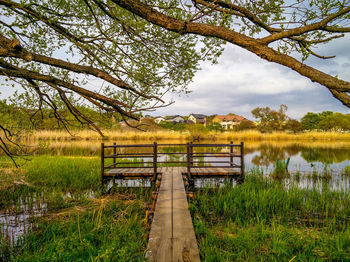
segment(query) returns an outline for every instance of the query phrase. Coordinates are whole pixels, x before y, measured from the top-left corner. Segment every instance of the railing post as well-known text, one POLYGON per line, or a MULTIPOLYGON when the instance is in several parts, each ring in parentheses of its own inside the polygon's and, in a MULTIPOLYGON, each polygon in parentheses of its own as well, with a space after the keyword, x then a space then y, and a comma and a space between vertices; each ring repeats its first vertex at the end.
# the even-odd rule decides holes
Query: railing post
POLYGON ((104 143, 101 143, 101 184, 103 184, 104 174, 104 143))
POLYGON ((190 167, 193 167, 193 143, 191 140, 190 145, 190 167))
POLYGON ((190 145, 191 144, 187 143, 187 171, 189 177, 190 175, 190 145))
POLYGON ((233 143, 231 140, 230 145, 230 167, 233 168, 233 143))
POLYGON ((153 153, 153 160, 154 176, 154 182, 156 181, 157 175, 157 157, 158 159, 157 154, 157 142, 154 142, 153 153))
POLYGON ((244 160, 244 142, 241 142, 241 176, 243 181, 244 177, 244 171, 245 167, 244 160))
POLYGON ((114 142, 113 145, 113 165, 114 169, 116 166, 116 156, 117 152, 116 147, 116 142, 114 142))

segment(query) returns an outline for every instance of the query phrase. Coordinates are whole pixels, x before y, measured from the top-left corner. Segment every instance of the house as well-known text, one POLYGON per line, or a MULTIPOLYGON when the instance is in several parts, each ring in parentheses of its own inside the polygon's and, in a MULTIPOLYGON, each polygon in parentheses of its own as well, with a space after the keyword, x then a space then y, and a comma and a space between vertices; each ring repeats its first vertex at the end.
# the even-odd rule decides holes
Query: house
POLYGON ((167 120, 163 117, 161 116, 159 116, 154 118, 155 123, 159 124, 160 122, 165 121, 167 120))
POLYGON ((202 114, 190 114, 188 118, 188 120, 192 121, 194 123, 202 124, 206 125, 206 116, 202 114))
POLYGON ((182 116, 178 115, 173 115, 175 116, 169 116, 165 118, 165 121, 174 123, 174 124, 178 123, 182 123, 186 121, 185 120, 182 116))
POLYGON ((245 120, 245 118, 241 116, 230 114, 228 115, 217 115, 212 119, 213 123, 219 123, 222 127, 224 129, 232 129, 237 125, 243 120, 245 120))

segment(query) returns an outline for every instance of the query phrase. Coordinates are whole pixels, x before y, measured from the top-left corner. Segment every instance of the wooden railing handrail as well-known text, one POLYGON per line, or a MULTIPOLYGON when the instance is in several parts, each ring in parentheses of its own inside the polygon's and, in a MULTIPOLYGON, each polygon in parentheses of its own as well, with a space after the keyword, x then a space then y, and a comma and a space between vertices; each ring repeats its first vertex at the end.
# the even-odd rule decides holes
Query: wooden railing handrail
MULTIPOLYGON (((242 176, 244 173, 244 141, 239 144, 234 144, 232 141, 228 144, 194 144, 191 142, 184 144, 159 144, 155 142, 152 144, 147 144, 121 145, 114 143, 111 145, 105 145, 101 142, 101 175, 103 178, 104 170, 114 168, 118 165, 148 164, 150 166, 132 166, 132 168, 145 168, 145 167, 152 168, 155 176, 157 173, 158 164, 165 164, 167 163, 172 164, 176 163, 181 164, 186 164, 189 175, 191 172, 191 168, 199 168, 222 167, 240 168, 242 176), (117 148, 143 148, 153 148, 153 152, 137 153, 125 153, 117 154, 117 148), (228 152, 193 152, 195 147, 199 148, 208 147, 229 147, 230 151, 228 152), (172 160, 166 161, 158 161, 158 157, 165 155, 187 155, 187 161, 176 161, 172 160), (186 152, 158 152, 158 147, 182 146, 186 148, 186 152), (153 158, 153 162, 117 162, 116 158, 153 158), (194 161, 194 159, 202 158, 203 157, 230 158, 226 161, 216 160, 210 161, 211 160, 201 161, 194 161), (208 163, 217 164, 229 164, 229 166, 200 166, 200 164, 210 164, 208 163), (105 149, 113 149, 113 155, 105 155, 105 149), (105 159, 112 159, 113 164, 105 166, 105 159), (233 161, 234 158, 240 158, 240 165, 235 164, 233 161), (240 148, 240 154, 234 153, 233 148, 240 148)), ((120 168, 131 168, 130 166, 120 168)))

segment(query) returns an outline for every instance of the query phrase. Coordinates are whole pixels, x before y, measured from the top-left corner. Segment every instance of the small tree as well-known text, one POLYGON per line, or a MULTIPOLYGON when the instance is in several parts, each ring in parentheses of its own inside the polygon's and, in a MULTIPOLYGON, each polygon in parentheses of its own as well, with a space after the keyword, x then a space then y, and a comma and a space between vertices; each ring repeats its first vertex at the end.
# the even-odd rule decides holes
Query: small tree
POLYGON ((290 131, 294 133, 294 134, 303 131, 303 127, 301 123, 297 120, 293 119, 288 119, 285 125, 285 129, 290 131))
POLYGON ((318 114, 310 112, 309 112, 301 118, 301 122, 303 129, 308 130, 314 130, 319 128, 320 117, 318 114))
POLYGON ((255 129, 256 127, 255 123, 253 121, 247 120, 242 120, 236 127, 235 125, 235 130, 238 131, 246 130, 255 129))
POLYGON ((284 126, 286 122, 288 119, 288 117, 285 112, 286 112, 288 108, 286 105, 282 104, 280 107, 278 111, 274 110, 269 107, 262 108, 258 107, 252 110, 252 114, 255 118, 259 120, 258 129, 263 132, 281 131, 284 130, 284 126))

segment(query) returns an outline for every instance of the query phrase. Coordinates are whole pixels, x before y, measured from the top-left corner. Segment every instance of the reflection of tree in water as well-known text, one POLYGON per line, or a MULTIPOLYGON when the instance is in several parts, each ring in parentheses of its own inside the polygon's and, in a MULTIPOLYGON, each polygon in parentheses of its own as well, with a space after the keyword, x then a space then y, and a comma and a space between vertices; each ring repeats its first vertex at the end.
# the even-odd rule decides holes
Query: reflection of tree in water
POLYGON ((259 147, 257 151, 261 152, 260 153, 260 154, 253 157, 252 162, 254 165, 261 166, 267 166, 276 162, 277 159, 283 160, 288 158, 289 157, 296 155, 301 151, 301 147, 297 145, 294 145, 286 147, 276 147, 266 144, 264 144, 259 147))
POLYGON ((268 144, 263 144, 255 151, 261 153, 253 157, 252 162, 254 165, 263 166, 267 166, 276 162, 277 158, 283 160, 296 155, 300 153, 302 158, 309 163, 316 162, 320 162, 324 164, 339 163, 350 159, 350 148, 333 148, 317 147, 313 147, 301 146, 300 144, 296 144, 290 145, 283 147, 283 145, 279 146, 268 144))
POLYGON ((349 149, 339 148, 333 149, 335 148, 303 148, 302 153, 301 151, 301 156, 309 163, 318 161, 326 164, 333 163, 339 163, 350 159, 350 151, 349 149))

